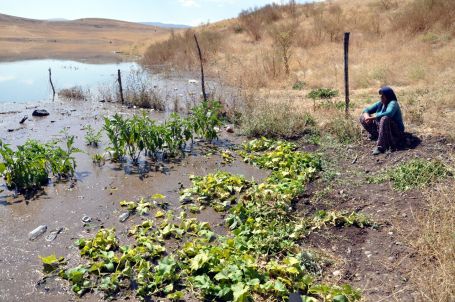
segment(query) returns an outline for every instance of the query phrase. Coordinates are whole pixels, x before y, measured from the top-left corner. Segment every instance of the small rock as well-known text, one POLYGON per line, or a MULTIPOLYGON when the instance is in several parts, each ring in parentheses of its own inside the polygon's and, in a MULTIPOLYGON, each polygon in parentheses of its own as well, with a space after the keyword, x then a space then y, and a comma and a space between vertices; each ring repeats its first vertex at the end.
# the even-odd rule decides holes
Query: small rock
POLYGON ((391 256, 387 258, 389 259, 388 260, 391 262, 392 262, 396 259, 392 256, 391 256))
POLYGON ((341 275, 341 271, 339 270, 334 271, 332 274, 334 274, 332 275, 336 277, 341 275))
POLYGON ((401 216, 404 218, 408 217, 407 216, 406 212, 405 214, 404 212, 401 216))
POLYGON ((231 133, 235 132, 234 131, 234 130, 233 126, 229 125, 226 127, 226 132, 231 133))
POLYGON ((12 132, 16 129, 8 129, 8 132, 12 132))
POLYGON ((402 245, 402 242, 398 241, 394 243, 396 244, 394 245, 402 245))
POLYGON ((49 114, 49 112, 47 110, 43 109, 37 109, 33 111, 32 116, 36 116, 41 117, 50 115, 49 114))
POLYGON ((394 233, 392 232, 388 232, 388 235, 392 236, 394 233))
POLYGON ((194 79, 189 79, 188 82, 190 84, 198 84, 198 81, 194 79))
POLYGON ((372 255, 373 254, 369 251, 365 251, 364 254, 368 257, 366 258, 370 258, 372 255))

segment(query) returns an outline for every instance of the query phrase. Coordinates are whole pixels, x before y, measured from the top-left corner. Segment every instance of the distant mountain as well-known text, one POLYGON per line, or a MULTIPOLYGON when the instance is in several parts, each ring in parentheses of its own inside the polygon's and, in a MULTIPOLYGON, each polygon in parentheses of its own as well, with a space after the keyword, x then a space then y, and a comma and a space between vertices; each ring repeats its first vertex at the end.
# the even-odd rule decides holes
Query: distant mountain
POLYGON ((62 21, 70 21, 70 20, 63 18, 51 18, 44 21, 48 21, 53 22, 62 21))
POLYGON ((185 28, 190 28, 191 26, 180 24, 171 24, 156 22, 139 22, 137 23, 150 26, 154 26, 164 28, 174 28, 178 29, 185 28))

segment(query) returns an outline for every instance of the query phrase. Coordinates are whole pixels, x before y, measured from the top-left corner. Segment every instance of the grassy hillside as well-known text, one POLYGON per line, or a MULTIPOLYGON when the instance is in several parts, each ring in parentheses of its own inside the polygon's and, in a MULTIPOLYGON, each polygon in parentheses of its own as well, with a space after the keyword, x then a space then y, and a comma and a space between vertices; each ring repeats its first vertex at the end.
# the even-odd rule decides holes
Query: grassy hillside
MULTIPOLYGON (((238 18, 200 27, 195 30, 199 33, 208 71, 228 83, 242 88, 271 93, 274 99, 286 98, 299 99, 299 106, 312 106, 311 102, 302 101, 311 89, 327 87, 343 91, 343 32, 351 31, 350 60, 350 84, 357 115, 365 103, 376 97, 378 88, 383 85, 390 85, 396 90, 404 108, 406 122, 410 129, 427 134, 451 136, 455 133, 455 90, 454 86, 455 40, 455 2, 448 0, 417 0, 409 1, 379 0, 357 1, 338 0, 311 4, 297 5, 291 1, 288 5, 271 5, 242 12, 238 18), (295 82, 304 83, 302 91, 290 91, 295 82)), ((167 41, 149 46, 143 61, 148 65, 168 63, 186 69, 197 69, 198 63, 191 29, 171 37, 167 41)))

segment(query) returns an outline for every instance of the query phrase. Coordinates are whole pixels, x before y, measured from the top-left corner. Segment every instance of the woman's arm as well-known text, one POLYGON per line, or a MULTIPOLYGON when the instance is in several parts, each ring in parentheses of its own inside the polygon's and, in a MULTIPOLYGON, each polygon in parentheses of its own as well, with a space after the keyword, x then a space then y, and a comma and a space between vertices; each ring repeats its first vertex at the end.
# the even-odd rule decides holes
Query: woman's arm
POLYGON ((367 107, 363 110, 363 113, 366 113, 371 114, 376 113, 378 109, 381 104, 381 101, 379 101, 367 107))
POLYGON ((384 116, 392 117, 395 114, 399 107, 397 102, 395 101, 391 101, 387 106, 386 110, 383 112, 378 113, 376 114, 376 118, 380 118, 384 116))

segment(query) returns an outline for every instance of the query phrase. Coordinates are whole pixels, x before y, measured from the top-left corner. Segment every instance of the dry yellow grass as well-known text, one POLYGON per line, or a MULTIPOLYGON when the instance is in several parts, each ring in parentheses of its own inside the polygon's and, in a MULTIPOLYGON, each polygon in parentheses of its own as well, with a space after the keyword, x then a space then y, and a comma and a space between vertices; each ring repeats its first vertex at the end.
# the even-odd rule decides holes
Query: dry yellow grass
POLYGON ((454 182, 445 187, 440 186, 430 193, 428 197, 428 208, 424 211, 420 211, 417 215, 416 222, 418 231, 417 240, 410 242, 418 252, 419 256, 412 277, 417 284, 421 295, 422 301, 431 301, 438 302, 455 301, 455 196, 454 182))
MULTIPOLYGON (((338 0, 306 5, 298 5, 296 17, 291 16, 285 6, 276 8, 282 16, 276 20, 276 13, 264 12, 262 18, 274 18, 262 24, 262 34, 259 41, 246 30, 242 30, 245 26, 240 19, 232 19, 206 26, 202 30, 222 33, 223 39, 218 52, 207 55, 206 72, 219 77, 228 83, 245 89, 262 90, 280 90, 280 95, 292 95, 291 86, 298 80, 306 83, 305 90, 299 93, 299 99, 305 99, 305 94, 313 88, 326 87, 337 89, 342 92, 344 88, 342 35, 344 31, 351 31, 350 50, 350 76, 351 98, 357 105, 354 115, 358 115, 364 105, 376 100, 378 88, 383 85, 389 85, 394 88, 402 105, 407 129, 413 132, 451 137, 455 131, 455 70, 455 26, 445 23, 451 19, 455 25, 454 2, 447 0, 410 0, 404 1, 384 0, 351 1, 338 0), (290 75, 286 76, 282 59, 277 51, 270 33, 272 24, 298 24, 291 51, 290 66, 290 75), (415 27, 423 23, 421 31, 397 27, 403 19, 415 27), (426 16, 419 13, 419 8, 426 9, 426 16)), ((198 70, 197 60, 192 64, 183 67, 198 70)), ((319 118, 324 119, 326 114, 322 111, 319 118)), ((178 49, 172 50, 182 56, 178 49)), ((301 103, 312 102, 307 100, 301 103)))

